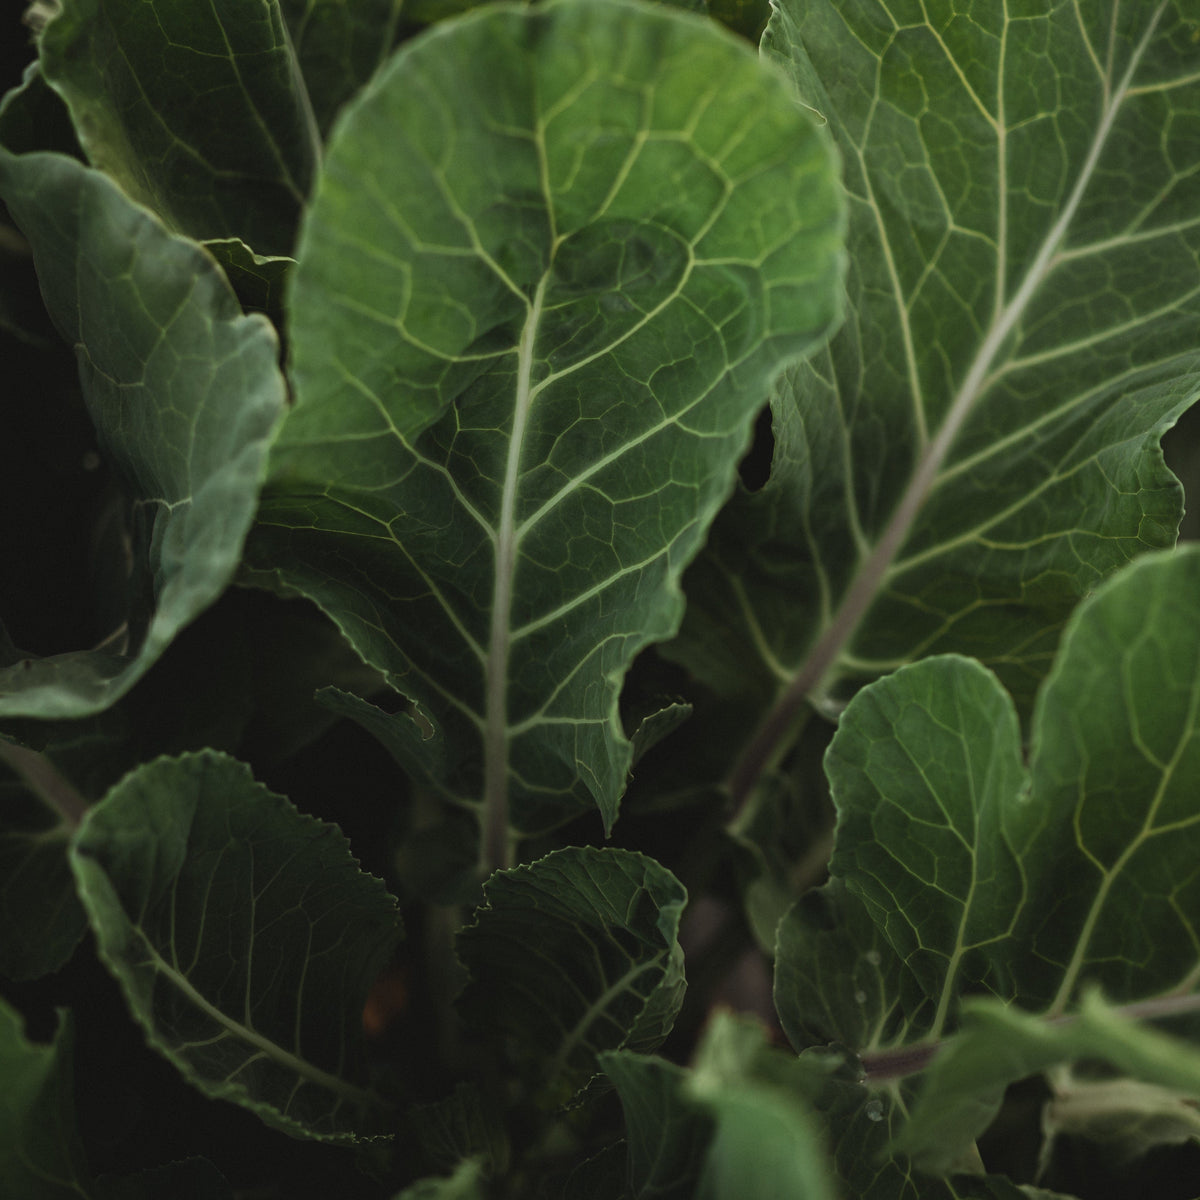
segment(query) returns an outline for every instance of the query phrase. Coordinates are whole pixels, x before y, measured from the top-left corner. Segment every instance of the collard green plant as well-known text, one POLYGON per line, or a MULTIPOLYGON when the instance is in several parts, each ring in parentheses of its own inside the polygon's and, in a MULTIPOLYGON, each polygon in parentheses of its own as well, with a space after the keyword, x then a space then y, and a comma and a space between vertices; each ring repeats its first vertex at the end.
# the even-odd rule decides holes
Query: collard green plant
POLYGON ((1012 0, 780 0, 761 6, 616 0, 221 4, 62 0, 32 5, 0 108, 0 333, 7 358, 0 460, 0 1195, 128 1200, 149 1196, 663 1200, 1001 1200, 1200 1195, 1200 549, 1176 542, 1199 460, 1190 408, 1200 394, 1200 22, 1187 0, 1015 6, 1012 0))

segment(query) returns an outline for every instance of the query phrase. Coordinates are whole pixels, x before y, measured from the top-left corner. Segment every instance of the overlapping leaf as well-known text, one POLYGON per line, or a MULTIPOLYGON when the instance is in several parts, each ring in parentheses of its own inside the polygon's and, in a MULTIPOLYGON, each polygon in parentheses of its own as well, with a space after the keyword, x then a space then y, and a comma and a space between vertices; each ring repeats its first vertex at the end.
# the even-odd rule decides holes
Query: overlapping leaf
POLYGON ((995 1, 972 5, 780 0, 765 38, 766 52, 787 67, 804 101, 825 115, 841 150, 851 206, 849 318, 826 352, 786 372, 773 397, 775 448, 771 480, 758 494, 740 496, 715 526, 711 548, 686 580, 690 614, 675 653, 718 688, 771 703, 823 636, 832 659, 814 658, 805 685, 815 702, 840 701, 859 683, 924 654, 957 650, 990 664, 1026 710, 1069 611, 1098 581, 1146 549, 1172 544, 1181 512, 1181 490, 1161 461, 1158 438, 1200 391, 1195 329, 1200 305, 1200 155, 1194 131, 1200 116, 1200 51, 1182 2, 1052 4, 1030 12, 995 1))
POLYGON ((988 1001, 975 1001, 962 1033, 953 1039, 930 1065, 918 1101, 896 1142, 928 1170, 941 1170, 987 1127, 1010 1083, 1058 1064, 1085 1061, 1120 1073, 1114 1077, 1101 1075, 1079 1088, 1090 1091, 1091 1128, 1081 1119, 1073 1132, 1100 1134, 1119 1147, 1139 1149, 1200 1136, 1196 1109, 1200 1099, 1200 1052, 1193 1044, 1138 1025, 1093 995, 1085 998, 1081 1013, 1067 1024, 1051 1023, 988 1001))
MULTIPOLYGON (((12 764, 0 751, 0 930, 0 976, 21 980, 37 978, 60 968, 69 958, 86 930, 86 917, 76 895, 67 858, 68 843, 74 829, 70 821, 44 804, 28 780, 11 770, 12 764)), ((18 749, 13 756, 23 763, 39 763, 39 756, 18 749)))
POLYGON ((20 1016, 5 1003, 0 1001, 0 1075, 5 1081, 0 1103, 0 1176, 9 1194, 32 1200, 80 1200, 90 1183, 73 1111, 72 1047, 73 1037, 69 1013, 62 1016, 52 1043, 37 1046, 25 1037, 20 1016))
POLYGON ((72 850, 72 864, 103 958, 115 974, 150 1042, 204 1092, 246 1105, 265 1121, 294 1135, 338 1141, 381 1132, 382 1103, 365 1088, 361 1017, 366 994, 399 933, 395 903, 379 881, 360 872, 337 828, 303 815, 256 783, 243 765, 209 752, 152 762, 127 776, 86 818, 72 850))
POLYGON ((405 716, 406 764, 452 800, 488 808, 492 849, 507 834, 506 797, 517 830, 538 830, 596 805, 611 824, 631 755, 616 712, 620 680, 638 648, 675 631, 683 605, 675 582, 731 486, 736 461, 773 372, 824 336, 835 316, 841 214, 828 146, 776 78, 732 37, 687 15, 621 2, 582 1, 525 9, 491 6, 413 40, 350 108, 333 138, 302 242, 290 308, 296 403, 281 434, 249 560, 320 603, 395 686, 421 705, 425 731, 405 716))
POLYGON ((263 254, 289 254, 296 221, 309 192, 319 150, 308 99, 276 0, 254 5, 198 5, 186 0, 156 0, 150 21, 142 7, 117 0, 64 0, 38 41, 44 78, 66 99, 76 131, 91 163, 116 179, 128 194, 154 210, 168 225, 198 239, 240 237, 263 254))
POLYGON ((129 484, 133 504, 131 608, 127 625, 101 649, 22 659, 0 671, 0 715, 70 718, 101 710, 127 691, 158 657, 180 629, 217 598, 233 576, 256 502, 269 440, 284 402, 285 386, 276 363, 277 341, 266 319, 244 315, 223 276, 199 246, 169 233, 102 174, 56 154, 11 155, 0 149, 0 194, 30 242, 47 306, 63 338, 76 348, 85 398, 104 450, 129 484))
POLYGON ((325 133, 343 105, 364 85, 385 60, 398 38, 402 15, 408 18, 410 5, 401 0, 362 0, 350 5, 337 0, 281 0, 280 5, 319 129, 325 133))
POLYGON ((494 874, 484 887, 485 902, 472 924, 459 935, 458 951, 472 978, 458 1003, 465 1018, 479 1029, 514 1036, 540 1084, 564 1100, 598 1073, 597 1054, 612 1049, 650 1050, 670 1031, 684 993, 683 954, 676 935, 687 893, 672 874, 653 860, 629 851, 568 847, 530 864, 494 874))
MULTIPOLYGON (((839 921, 824 921, 817 897, 795 908, 781 927, 776 998, 785 1027, 800 1045, 837 1039, 858 1052, 877 1081, 921 1069, 937 1037, 955 1025, 963 994, 985 993, 1058 1017, 1078 1000, 1083 985, 1099 984, 1113 1001, 1132 1002, 1158 995, 1189 996, 1200 982, 1200 902, 1195 865, 1200 846, 1200 548, 1186 547, 1173 553, 1145 556, 1105 585, 1072 616, 1034 710, 1029 767, 1023 767, 1021 737, 1010 699, 982 666, 957 656, 938 656, 906 667, 862 690, 845 710, 826 760, 839 818, 828 896, 839 921)), ((1000 1085, 976 1071, 975 1133, 999 1104, 1004 1083, 1020 1075, 1025 1060, 1009 1054, 1000 1085)), ((927 1127, 921 1136, 924 1153, 939 1136, 927 1127)))

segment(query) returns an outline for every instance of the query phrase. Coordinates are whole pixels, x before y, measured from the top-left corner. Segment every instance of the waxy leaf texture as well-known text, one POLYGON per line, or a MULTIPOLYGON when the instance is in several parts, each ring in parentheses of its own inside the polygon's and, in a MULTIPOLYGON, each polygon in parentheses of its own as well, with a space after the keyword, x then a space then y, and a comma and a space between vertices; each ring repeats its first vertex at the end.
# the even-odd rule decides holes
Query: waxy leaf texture
POLYGON ((687 15, 589 0, 527 9, 491 6, 409 43, 349 108, 334 132, 302 238, 290 307, 295 403, 276 444, 249 563, 319 603, 394 687, 418 705, 424 728, 404 714, 407 767, 452 801, 485 809, 487 861, 506 862, 508 830, 538 831, 596 807, 611 826, 631 758, 616 706, 623 676, 638 649, 675 631, 683 611, 677 579, 733 483, 735 464, 776 370, 820 341, 836 318, 842 218, 831 153, 822 134, 794 105, 783 82, 734 39, 687 15))
POLYGON ((674 654, 724 692, 736 689, 767 704, 800 673, 812 701, 835 711, 857 685, 921 656, 953 650, 991 665, 1026 712, 1068 612, 1096 583, 1140 553, 1173 544, 1182 510, 1180 485, 1163 464, 1158 440, 1200 392, 1196 329, 1200 314, 1200 49, 1182 3, 1009 6, 779 0, 764 40, 765 54, 788 70, 803 101, 825 115, 841 153, 850 205, 848 319, 826 350, 783 374, 772 399, 776 454, 767 486, 728 505, 688 580, 689 616, 674 654))
POLYGON ((385 1105, 366 1087, 362 1017, 367 991, 399 937, 397 906, 380 881, 360 872, 338 828, 299 814, 288 802, 255 782, 245 766, 212 751, 149 763, 131 773, 89 812, 72 847, 71 861, 103 958, 118 979, 149 1041, 204 1092, 245 1105, 267 1123, 292 1135, 323 1140, 353 1140, 388 1132, 385 1105))

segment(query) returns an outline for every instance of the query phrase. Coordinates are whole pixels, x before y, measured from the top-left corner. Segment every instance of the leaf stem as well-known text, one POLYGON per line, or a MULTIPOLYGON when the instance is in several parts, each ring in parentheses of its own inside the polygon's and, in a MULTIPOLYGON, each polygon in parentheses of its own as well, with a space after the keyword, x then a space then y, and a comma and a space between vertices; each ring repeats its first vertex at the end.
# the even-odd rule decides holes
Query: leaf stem
MULTIPOLYGON (((946 1044, 947 1039, 939 1039, 915 1045, 895 1047, 859 1056, 864 1082, 874 1085, 893 1081, 925 1070, 946 1044)), ((1129 1020, 1157 1020, 1200 1012, 1200 993, 1179 994, 1175 993, 1116 1007, 1111 1011, 1129 1020)), ((1080 1020, 1079 1014, 1058 1014, 1043 1018, 1046 1027, 1060 1027, 1073 1025, 1080 1020)))
POLYGON ((35 794, 58 814, 62 824, 72 832, 78 828, 89 806, 87 801, 44 754, 8 742, 0 741, 0 759, 19 775, 35 794))
MULTIPOLYGON (((922 455, 881 537, 860 565, 838 609, 732 769, 726 783, 735 811, 740 811, 810 694, 821 687, 869 610, 889 570, 912 529, 954 441, 991 383, 994 363, 1040 287, 1056 265, 1056 257, 1091 180, 1117 114, 1126 97, 1137 68, 1166 5, 1160 3, 1118 86, 1108 97, 1095 134, 1071 192, 1059 216, 1045 236, 1016 294, 997 312, 952 401, 943 424, 922 455)), ((1006 264, 997 263, 997 271, 1004 271, 1006 264)))

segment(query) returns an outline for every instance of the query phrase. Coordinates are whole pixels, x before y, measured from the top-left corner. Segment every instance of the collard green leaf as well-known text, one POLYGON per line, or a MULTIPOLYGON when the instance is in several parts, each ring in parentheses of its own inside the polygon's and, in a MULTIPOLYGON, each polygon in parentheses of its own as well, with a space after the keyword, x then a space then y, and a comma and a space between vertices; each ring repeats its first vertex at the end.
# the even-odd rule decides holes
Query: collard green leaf
MULTIPOLYGON (((66 853, 73 827, 45 804, 25 781, 0 764, 0 975, 16 980, 35 979, 63 967, 85 932, 87 921, 77 896, 66 853)), ((4 747, 0 747, 0 763, 5 761, 4 747)))
POLYGON ((398 690, 418 702, 433 734, 412 738, 427 783, 452 800, 487 810, 489 862, 508 830, 539 831, 596 806, 611 826, 631 758, 616 706, 620 682, 637 649, 674 632, 683 608, 676 580, 729 490, 750 423, 780 365, 819 342, 836 317, 841 207, 824 136, 796 109, 783 83, 729 34, 688 15, 616 0, 585 0, 526 8, 491 5, 408 42, 337 125, 302 239, 290 308, 296 402, 278 440, 249 562, 320 603, 398 690))
POLYGON ((91 163, 113 177, 129 195, 153 210, 170 226, 197 239, 240 237, 263 254, 289 253, 295 224, 310 189, 319 151, 312 113, 277 0, 251 5, 197 5, 186 0, 156 0, 149 21, 144 8, 117 0, 63 0, 39 39, 40 62, 47 82, 65 98, 77 133, 91 163))
MULTIPOLYGON (((1008 937, 1027 900, 1026 868, 1010 841, 1010 830, 1025 781, 1019 725, 1011 700, 986 668, 960 656, 937 656, 907 667, 862 691, 848 708, 825 758, 839 818, 830 872, 861 898, 878 930, 918 984, 912 1002, 936 1001, 936 1012, 927 1013, 931 1037, 941 1033, 959 990, 986 979, 994 959, 990 949, 1008 937)), ((1005 988, 1002 975, 991 986, 1005 988)), ((1035 810, 1036 795, 1024 812, 1035 810)))
POLYGON ((596 1055, 610 1049, 650 1050, 668 1034, 685 990, 682 950, 676 936, 687 893, 671 873, 647 856, 623 850, 570 847, 528 864, 494 874, 484 885, 484 901, 473 923, 460 933, 456 948, 471 977, 458 1003, 464 1018, 477 1028, 516 1038, 522 1058, 535 1065, 539 1082, 564 1101, 600 1071, 596 1055))
MULTIPOLYGON (((860 1050, 872 1050, 905 1041, 908 1025, 899 996, 905 980, 902 962, 871 917, 863 901, 838 878, 800 899, 779 924, 775 954, 774 1001, 784 1030, 796 1051, 833 1042, 860 1050)), ((917 1008, 913 1019, 923 1033, 932 1015, 917 1008)))
POLYGON ((238 237, 205 241, 204 246, 220 265, 245 310, 261 312, 268 316, 277 327, 283 324, 283 294, 291 268, 295 265, 295 260, 287 256, 257 254, 238 237))
POLYGON ((285 387, 276 363, 277 341, 266 319, 245 316, 215 264, 197 245, 169 233, 102 174, 52 153, 13 156, 0 149, 0 194, 30 242, 47 306, 63 338, 76 349, 84 395, 103 449, 128 482, 133 504, 133 602, 127 628, 104 648, 22 660, 0 672, 0 715, 73 718, 102 710, 131 687, 179 631, 223 591, 236 568, 246 532, 252 520, 269 440, 284 402, 285 387))
POLYGON ((892 1145, 893 1135, 902 1128, 909 1101, 908 1089, 871 1089, 858 1080, 856 1065, 846 1064, 831 1073, 823 1052, 808 1052, 799 1060, 825 1079, 812 1103, 822 1118, 841 1195, 859 1200, 1070 1200, 1056 1192, 1014 1183, 1002 1174, 983 1174, 974 1149, 966 1158, 966 1169, 940 1177, 918 1170, 910 1159, 892 1145))
POLYGON ((634 1200, 692 1200, 704 1158, 712 1137, 714 1120, 684 1089, 688 1074, 685 1069, 656 1056, 640 1055, 624 1050, 602 1053, 598 1061, 616 1088, 624 1112, 628 1149, 628 1175, 630 1192, 634 1200))
POLYGON ((689 1071, 659 1059, 621 1051, 602 1055, 603 1067, 618 1089, 625 1115, 629 1150, 629 1187, 633 1200, 749 1200, 753 1197, 784 1196, 820 1200, 834 1195, 818 1126, 806 1100, 821 1083, 791 1056, 768 1046, 763 1026, 721 1013, 711 1022, 689 1071))
POLYGON ((976 663, 953 655, 925 659, 863 689, 844 713, 826 759, 839 820, 831 872, 864 901, 876 927, 919 987, 899 992, 937 1005, 928 1029, 934 1037, 946 1026, 961 991, 987 991, 1003 999, 1062 1012, 1085 981, 1099 983, 1114 1000, 1130 1001, 1165 990, 1192 991, 1200 975, 1195 915, 1200 901, 1190 864, 1200 851, 1193 818, 1200 777, 1196 735, 1200 722, 1200 548, 1188 546, 1171 555, 1148 555, 1115 577, 1075 611, 1035 708, 1029 770, 1022 765, 1021 736, 1010 701, 994 677, 976 663))
POLYGON ((134 1016, 145 1027, 149 1042, 207 1095, 236 1101, 291 1135, 340 1141, 378 1134, 384 1115, 381 1102, 365 1089, 361 1018, 366 993, 399 934, 397 906, 379 881, 360 872, 337 828, 301 814, 257 783, 244 766, 222 755, 207 752, 152 762, 131 773, 89 812, 76 838, 71 861, 102 957, 120 982, 134 1016))
POLYGON ((0 1077, 5 1081, 0 1096, 0 1178, 8 1194, 30 1200, 79 1200, 89 1195, 89 1179, 75 1123, 71 1061, 73 1038, 70 1014, 63 1012, 53 1042, 44 1046, 26 1040, 19 1015, 0 1000, 0 1077))
POLYGON ((1080 1013, 1065 1022, 1053 1022, 980 998, 970 1004, 963 1030, 946 1044, 927 1070, 917 1102, 895 1142, 926 1170, 941 1171, 986 1127, 1010 1083, 1062 1063, 1085 1061, 1110 1067, 1118 1076, 1096 1077, 1063 1106, 1071 1130, 1129 1151, 1200 1137, 1200 1052, 1195 1045, 1134 1022, 1093 994, 1085 998, 1080 1013))
MULTIPOLYGON (((1099 983, 1112 999, 1130 1004, 1161 993, 1189 997, 1200 978, 1195 921, 1196 796, 1200 793, 1200 600, 1200 547, 1186 546, 1172 554, 1146 555, 1099 589, 1072 617, 1034 710, 1029 768, 1021 766, 1021 737, 1010 702, 997 681, 976 663, 951 655, 914 663, 863 689, 846 708, 826 760, 839 819, 830 896, 862 900, 841 923, 824 929, 812 902, 796 908, 781 928, 776 996, 787 1029, 800 1043, 839 1037, 862 1056, 869 1075, 881 1080, 921 1068, 936 1035, 955 1024, 962 994, 981 992, 1057 1015, 1077 1000, 1082 986, 1099 983), (902 966, 881 977, 892 994, 875 1001, 865 985, 870 1021, 846 1010, 846 998, 870 934, 863 917, 874 926, 875 949, 886 968, 890 956, 902 966), (904 1009, 906 1020, 880 1040, 875 1021, 891 1007, 904 1009)), ((943 1094, 937 1113, 947 1126, 938 1133, 926 1117, 920 1149, 944 1167, 996 1113, 1006 1083, 1038 1069, 1016 1052, 1000 1057, 998 1036, 979 1049, 957 1092, 943 1094)))
POLYGON ((336 0, 279 0, 319 130, 324 134, 341 108, 370 78, 382 65, 398 39, 402 16, 410 20, 409 5, 402 0, 357 0, 352 5, 336 0))
POLYGON ((825 116, 842 153, 850 202, 848 320, 825 352, 785 372, 773 396, 775 448, 771 479, 757 494, 742 493, 717 522, 709 549, 686 580, 689 620, 673 653, 716 686, 768 704, 792 682, 819 704, 842 702, 854 687, 921 654, 963 652, 992 665, 1026 711, 1068 613, 1100 580, 1143 551, 1172 544, 1181 514, 1181 489, 1163 464, 1158 439, 1200 392, 1195 325, 1200 306, 1200 142, 1200 51, 1182 1, 1021 6, 883 1, 779 0, 765 38, 765 53, 788 70, 803 101, 825 116))

